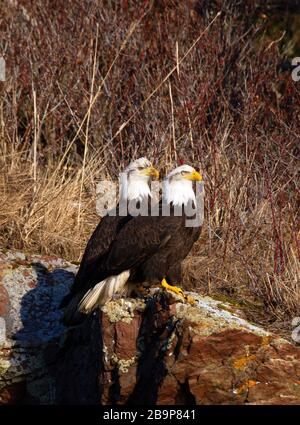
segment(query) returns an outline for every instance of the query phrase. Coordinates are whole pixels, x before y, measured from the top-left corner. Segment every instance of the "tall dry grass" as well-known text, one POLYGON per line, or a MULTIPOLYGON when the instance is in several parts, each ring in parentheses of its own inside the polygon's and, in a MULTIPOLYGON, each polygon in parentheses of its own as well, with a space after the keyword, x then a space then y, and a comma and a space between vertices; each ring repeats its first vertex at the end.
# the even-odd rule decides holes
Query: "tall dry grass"
POLYGON ((144 155, 165 171, 182 160, 200 167, 205 177, 206 197, 206 219, 201 238, 187 263, 186 284, 196 286, 205 293, 232 297, 240 303, 249 302, 265 315, 265 320, 282 322, 299 313, 300 290, 299 285, 299 125, 300 87, 282 67, 282 33, 274 34, 270 10, 264 11, 253 2, 155 1, 53 1, 5 0, 0 6, 1 51, 7 62, 7 82, 1 83, 0 124, 1 169, 0 174, 0 243, 2 247, 60 255, 73 261, 79 260, 88 238, 99 219, 95 207, 97 183, 102 177, 116 179, 118 173, 131 158, 144 155), (220 10, 221 14, 210 24, 220 10))

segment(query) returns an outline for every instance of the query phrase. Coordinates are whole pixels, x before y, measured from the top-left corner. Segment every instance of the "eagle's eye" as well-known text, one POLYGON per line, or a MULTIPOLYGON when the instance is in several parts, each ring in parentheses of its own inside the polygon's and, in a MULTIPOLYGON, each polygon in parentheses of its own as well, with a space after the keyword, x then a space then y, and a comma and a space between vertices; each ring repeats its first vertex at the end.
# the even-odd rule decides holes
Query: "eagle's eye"
POLYGON ((139 170, 140 171, 144 169, 144 168, 140 166, 136 168, 139 170))
POLYGON ((181 174, 183 176, 187 174, 187 172, 185 171, 181 171, 180 175, 181 174))

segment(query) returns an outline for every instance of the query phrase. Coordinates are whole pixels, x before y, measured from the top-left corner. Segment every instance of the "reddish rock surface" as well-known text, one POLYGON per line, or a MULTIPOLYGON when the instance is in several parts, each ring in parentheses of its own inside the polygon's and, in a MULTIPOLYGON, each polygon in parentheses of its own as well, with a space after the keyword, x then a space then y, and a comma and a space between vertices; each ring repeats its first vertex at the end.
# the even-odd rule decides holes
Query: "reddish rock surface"
MULTIPOLYGON (((206 313, 198 307, 183 306, 180 302, 175 304, 177 311, 174 315, 174 301, 170 296, 158 295, 155 300, 151 300, 144 311, 136 312, 130 324, 135 329, 124 338, 121 331, 119 340, 120 322, 113 316, 109 318, 110 312, 115 310, 114 304, 108 313, 102 313, 102 325, 105 356, 102 378, 102 383, 105 390, 102 395, 103 404, 118 403, 143 404, 147 403, 170 404, 300 404, 300 350, 284 340, 251 325, 241 319, 237 320, 220 311, 206 313), (185 311, 178 316, 178 310, 183 307, 185 311), (125 353, 121 358, 118 353, 125 353)), ((207 298, 207 309, 211 305, 207 298)))
POLYGON ((7 291, 4 286, 0 284, 0 316, 4 317, 8 312, 9 306, 9 297, 7 291))
POLYGON ((104 306, 101 312, 94 313, 81 326, 68 329, 64 328, 60 322, 61 315, 58 306, 73 280, 76 268, 60 259, 32 256, 9 252, 0 256, 0 404, 183 404, 300 404, 300 350, 285 340, 246 321, 235 308, 228 304, 194 294, 197 302, 194 307, 175 299, 169 294, 158 291, 146 300, 122 299, 111 301, 104 306))

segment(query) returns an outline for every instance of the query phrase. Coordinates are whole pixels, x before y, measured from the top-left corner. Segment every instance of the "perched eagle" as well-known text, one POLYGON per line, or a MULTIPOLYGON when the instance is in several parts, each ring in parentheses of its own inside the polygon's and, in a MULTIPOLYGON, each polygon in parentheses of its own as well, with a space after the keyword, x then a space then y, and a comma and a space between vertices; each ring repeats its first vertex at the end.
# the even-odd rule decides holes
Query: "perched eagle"
MULTIPOLYGON (((195 211, 196 201, 193 182, 202 180, 201 176, 195 169, 188 165, 182 165, 169 173, 164 181, 163 195, 158 207, 158 215, 114 217, 118 225, 109 217, 102 219, 87 245, 80 267, 70 294, 67 299, 68 304, 65 310, 64 320, 66 324, 78 324, 86 314, 103 305, 117 293, 126 293, 128 288, 134 284, 160 283, 167 289, 182 294, 182 289, 170 285, 174 282, 181 283, 181 262, 187 256, 193 245, 200 235, 201 226, 188 227, 186 209, 190 205, 195 211)), ((155 175, 155 171, 151 166, 141 169, 135 165, 135 176, 141 173, 148 176, 155 175)), ((150 189, 146 190, 144 185, 143 196, 151 196, 150 189)), ((134 196, 140 193, 135 189, 134 196)), ((132 169, 134 163, 127 167, 132 169)))
MULTIPOLYGON (((60 307, 65 308, 63 321, 67 324, 74 324, 81 322, 85 317, 78 308, 78 304, 87 292, 89 290, 104 279, 103 271, 101 266, 105 260, 116 237, 126 223, 133 218, 130 214, 124 214, 122 210, 125 202, 127 207, 130 203, 137 203, 142 202, 150 204, 151 195, 150 186, 150 182, 152 178, 159 179, 159 172, 155 169, 147 158, 142 157, 131 162, 121 175, 120 198, 120 202, 116 207, 116 211, 115 215, 105 215, 96 227, 87 244, 81 263, 70 292, 63 300, 60 307)), ((110 280, 110 285, 106 285, 107 296, 112 296, 119 281, 112 276, 110 280)))

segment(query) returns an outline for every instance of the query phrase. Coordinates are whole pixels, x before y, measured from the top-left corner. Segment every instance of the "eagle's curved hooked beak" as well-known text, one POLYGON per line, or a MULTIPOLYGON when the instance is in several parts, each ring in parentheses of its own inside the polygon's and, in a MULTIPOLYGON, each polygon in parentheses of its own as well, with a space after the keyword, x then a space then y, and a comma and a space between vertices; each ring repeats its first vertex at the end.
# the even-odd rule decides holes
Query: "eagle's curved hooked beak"
POLYGON ((139 172, 144 175, 145 175, 154 179, 159 179, 159 171, 153 167, 149 167, 139 172))
POLYGON ((202 176, 199 172, 195 171, 192 172, 184 176, 185 179, 193 181, 202 181, 202 176))

